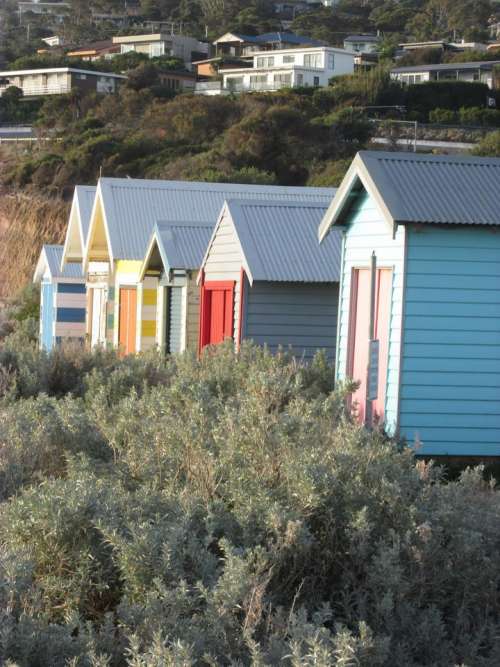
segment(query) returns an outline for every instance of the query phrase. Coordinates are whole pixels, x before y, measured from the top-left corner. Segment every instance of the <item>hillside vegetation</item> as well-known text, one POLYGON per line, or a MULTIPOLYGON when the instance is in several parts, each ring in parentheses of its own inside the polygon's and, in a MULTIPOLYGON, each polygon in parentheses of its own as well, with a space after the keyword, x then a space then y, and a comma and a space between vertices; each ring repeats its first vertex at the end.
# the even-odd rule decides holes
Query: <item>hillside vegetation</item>
POLYGON ((142 356, 120 360, 111 352, 84 353, 70 348, 47 355, 36 352, 28 342, 30 308, 23 304, 12 319, 18 323, 0 348, 0 627, 0 663, 23 667, 217 665, 414 666, 457 665, 493 667, 499 663, 500 495, 477 471, 466 471, 458 481, 446 483, 438 469, 414 460, 412 453, 377 432, 369 433, 354 424, 344 410, 344 387, 333 390, 333 372, 320 354, 310 366, 245 345, 238 356, 229 345, 208 351, 202 358, 142 356))

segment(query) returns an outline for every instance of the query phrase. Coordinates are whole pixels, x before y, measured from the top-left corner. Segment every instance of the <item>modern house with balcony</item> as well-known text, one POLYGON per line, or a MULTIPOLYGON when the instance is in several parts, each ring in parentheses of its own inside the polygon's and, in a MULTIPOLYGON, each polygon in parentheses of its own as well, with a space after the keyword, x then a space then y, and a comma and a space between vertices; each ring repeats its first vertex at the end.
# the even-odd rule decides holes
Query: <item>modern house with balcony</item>
POLYGON ((213 42, 215 49, 215 56, 228 56, 240 58, 250 57, 255 53, 262 51, 277 50, 292 48, 324 46, 324 43, 306 36, 298 35, 288 32, 275 32, 252 36, 238 33, 234 33, 228 32, 213 42))
POLYGON ((65 68, 52 68, 28 70, 8 71, 0 72, 0 97, 10 87, 16 87, 22 90, 24 98, 28 98, 69 93, 72 89, 79 89, 85 92, 94 92, 107 94, 116 92, 119 86, 127 77, 123 75, 64 67, 65 68))
POLYGON ((331 77, 354 73, 354 53, 341 49, 329 47, 314 47, 316 48, 286 49, 272 52, 266 51, 257 52, 253 56, 253 66, 248 68, 226 69, 218 71, 223 81, 198 82, 195 90, 196 94, 214 95, 235 92, 268 91, 275 91, 283 88, 309 86, 327 86, 331 77))
POLYGON ((452 80, 468 82, 478 82, 487 84, 490 89, 499 87, 499 76, 495 75, 495 71, 500 65, 500 60, 489 61, 458 63, 452 63, 428 65, 417 65, 395 68, 392 69, 390 73, 392 79, 408 85, 422 83, 432 81, 447 81, 452 80))
POLYGON ((135 52, 144 54, 151 58, 164 56, 164 55, 178 58, 182 60, 189 70, 193 61, 208 56, 209 45, 194 38, 182 35, 157 33, 151 34, 120 36, 113 37, 113 43, 120 46, 121 53, 135 52))

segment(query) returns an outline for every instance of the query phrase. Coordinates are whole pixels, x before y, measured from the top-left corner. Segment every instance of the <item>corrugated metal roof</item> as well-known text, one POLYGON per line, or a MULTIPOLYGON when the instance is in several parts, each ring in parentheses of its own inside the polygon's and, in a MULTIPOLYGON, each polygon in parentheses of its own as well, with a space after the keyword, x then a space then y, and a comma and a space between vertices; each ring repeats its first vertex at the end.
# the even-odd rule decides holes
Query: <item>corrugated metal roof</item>
POLYGON ((362 151, 358 155, 372 180, 395 222, 407 222, 493 225, 500 225, 500 159, 465 156, 444 156, 368 151, 362 151))
POLYGON ((391 73, 421 72, 456 70, 471 70, 484 69, 488 70, 493 69, 493 67, 500 64, 500 60, 493 61, 483 61, 460 63, 450 63, 440 64, 420 65, 408 66, 391 69, 391 73))
POLYGON ((340 274, 341 246, 341 231, 333 230, 325 241, 319 246, 317 235, 317 229, 327 209, 327 205, 310 202, 278 202, 239 200, 228 200, 227 208, 235 226, 252 280, 266 281, 309 282, 338 282, 340 274))
POLYGON ((172 269, 194 270, 200 268, 205 252, 211 237, 214 224, 199 224, 187 222, 183 224, 162 223, 157 223, 154 234, 163 260, 167 265, 166 270, 172 269))
POLYGON ((96 186, 86 186, 78 185, 75 187, 74 196, 77 201, 80 219, 81 232, 84 244, 86 244, 90 223, 90 221, 96 190, 97 190, 96 186))
POLYGON ((259 199, 290 201, 301 200, 328 204, 334 196, 335 190, 331 188, 311 188, 192 182, 102 178, 98 184, 101 191, 113 259, 143 260, 153 228, 158 220, 175 223, 185 221, 196 223, 211 223, 214 227, 225 200, 230 198, 259 199))
POLYGON ((42 251, 45 255, 47 264, 52 277, 53 278, 69 278, 74 279, 83 278, 82 267, 81 263, 67 263, 64 270, 61 272, 61 263, 63 251, 63 245, 44 245, 42 251))

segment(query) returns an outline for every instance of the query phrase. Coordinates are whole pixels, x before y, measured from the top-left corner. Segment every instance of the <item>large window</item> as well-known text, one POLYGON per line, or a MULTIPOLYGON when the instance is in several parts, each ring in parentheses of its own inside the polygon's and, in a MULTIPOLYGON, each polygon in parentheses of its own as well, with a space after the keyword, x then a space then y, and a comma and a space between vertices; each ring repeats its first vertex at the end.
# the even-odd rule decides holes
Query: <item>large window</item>
POLYGON ((162 42, 158 42, 160 43, 156 43, 150 44, 150 57, 161 57, 165 52, 164 43, 162 42))
POLYGON ((282 73, 280 74, 275 74, 274 77, 274 85, 277 87, 291 87, 292 83, 291 74, 288 74, 282 73))
POLYGON ((329 53, 327 54, 328 64, 328 69, 330 70, 334 70, 335 64, 335 54, 333 53, 329 53))
POLYGON ((257 57, 257 68, 273 67, 275 63, 275 59, 274 56, 260 56, 262 57, 257 57))
POLYGON ((295 56, 293 55, 284 55, 283 58, 283 63, 286 64, 293 64, 295 61, 295 56))
POLYGON ((321 58, 321 54, 317 53, 304 54, 304 66, 314 68, 320 68, 322 65, 321 58))
POLYGON ((267 84, 267 73, 262 75, 250 75, 250 89, 254 89, 254 90, 266 88, 267 84))
POLYGON ((242 88, 244 83, 244 78, 242 77, 228 77, 226 80, 226 85, 229 90, 237 90, 242 88))

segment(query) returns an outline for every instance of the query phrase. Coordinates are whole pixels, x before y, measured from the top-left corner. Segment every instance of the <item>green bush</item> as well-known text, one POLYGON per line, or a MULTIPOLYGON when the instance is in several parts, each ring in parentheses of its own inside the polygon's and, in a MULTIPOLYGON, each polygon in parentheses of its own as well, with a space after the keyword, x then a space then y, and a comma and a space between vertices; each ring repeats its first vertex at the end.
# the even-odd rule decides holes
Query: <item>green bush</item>
POLYGON ((430 111, 429 116, 429 122, 439 124, 453 124, 457 122, 456 114, 454 111, 447 109, 437 108, 430 111))
POLYGON ((415 460, 411 452, 377 431, 370 433, 352 423, 345 411, 345 386, 334 390, 334 372, 320 353, 310 365, 245 344, 237 355, 230 344, 206 351, 201 360, 189 355, 163 359, 155 355, 119 359, 111 352, 88 353, 62 350, 50 355, 25 350, 8 340, 2 349, 0 369, 11 374, 13 384, 0 402, 0 533, 3 537, 0 564, 0 663, 36 666, 256 665, 377 666, 495 665, 499 663, 500 563, 498 559, 500 507, 499 491, 483 480, 482 469, 466 471, 457 481, 446 483, 439 468, 415 460), (59 397, 46 395, 47 368, 60 367, 59 397), (16 378, 35 376, 28 399, 15 390, 16 378))
POLYGON ((431 81, 408 86, 406 93, 406 105, 409 113, 420 116, 424 121, 428 118, 431 111, 438 108, 457 111, 462 107, 484 107, 489 93, 488 85, 481 83, 473 83, 458 81, 431 81))

